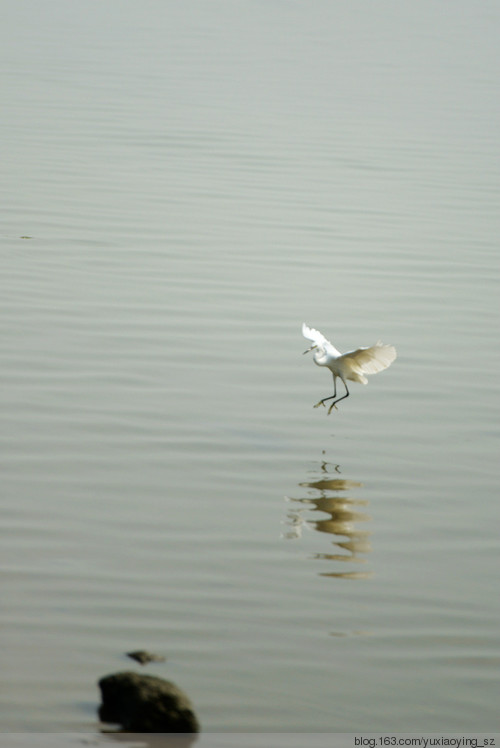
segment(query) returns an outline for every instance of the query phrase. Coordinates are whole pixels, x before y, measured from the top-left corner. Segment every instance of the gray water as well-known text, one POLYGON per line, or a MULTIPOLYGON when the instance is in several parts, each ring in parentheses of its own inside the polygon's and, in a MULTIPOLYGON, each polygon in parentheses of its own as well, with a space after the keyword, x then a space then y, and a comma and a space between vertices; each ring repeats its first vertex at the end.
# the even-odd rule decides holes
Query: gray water
POLYGON ((206 732, 492 731, 498 728, 499 643, 498 546, 498 313, 500 9, 497 2, 401 3, 158 0, 78 3, 5 0, 0 30, 2 70, 1 294, 2 386, 1 603, 3 731, 85 732, 97 729, 98 677, 122 669, 142 669, 123 654, 144 647, 168 658, 141 671, 172 679, 188 692, 206 732), (332 392, 331 376, 303 355, 302 321, 318 328, 342 351, 382 340, 397 346, 398 360, 364 387, 353 383, 349 397, 330 415, 312 405, 332 392))

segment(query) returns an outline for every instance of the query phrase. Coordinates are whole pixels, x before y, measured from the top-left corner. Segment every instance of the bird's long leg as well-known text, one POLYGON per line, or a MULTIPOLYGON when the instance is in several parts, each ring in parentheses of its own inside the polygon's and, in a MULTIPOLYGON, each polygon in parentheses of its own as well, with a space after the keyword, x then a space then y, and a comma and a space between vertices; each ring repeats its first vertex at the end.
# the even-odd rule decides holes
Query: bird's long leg
POLYGON ((324 398, 317 403, 314 407, 315 408, 319 407, 320 405, 324 405, 325 402, 332 399, 335 399, 336 395, 336 376, 334 376, 334 394, 331 396, 324 398))
POLYGON ((336 408, 337 403, 344 399, 348 397, 349 395, 350 394, 345 381, 343 380, 342 379, 345 388, 346 390, 346 394, 333 402, 332 403, 328 411, 328 415, 330 414, 334 406, 336 408))

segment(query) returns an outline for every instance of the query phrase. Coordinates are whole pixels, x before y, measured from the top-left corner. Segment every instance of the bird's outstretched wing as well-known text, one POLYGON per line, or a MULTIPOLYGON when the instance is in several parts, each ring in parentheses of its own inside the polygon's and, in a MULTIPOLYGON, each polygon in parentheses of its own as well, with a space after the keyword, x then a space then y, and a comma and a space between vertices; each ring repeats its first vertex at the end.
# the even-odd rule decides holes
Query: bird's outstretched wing
POLYGON ((317 330, 313 328, 309 328, 304 322, 302 328, 302 333, 304 337, 312 342, 319 347, 324 348, 325 344, 329 344, 329 341, 317 330))
POLYGON ((357 369, 360 374, 375 374, 385 369, 395 360, 397 355, 394 347, 390 345, 386 345, 379 341, 373 346, 364 348, 360 348, 343 354, 342 358, 349 362, 355 371, 357 369))

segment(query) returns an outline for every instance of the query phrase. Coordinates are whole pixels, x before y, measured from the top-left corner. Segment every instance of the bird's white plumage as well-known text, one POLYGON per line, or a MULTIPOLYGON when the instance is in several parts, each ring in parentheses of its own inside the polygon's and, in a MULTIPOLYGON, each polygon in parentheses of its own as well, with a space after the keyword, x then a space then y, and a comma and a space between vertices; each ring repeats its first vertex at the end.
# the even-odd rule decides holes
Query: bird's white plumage
POLYGON ((320 401, 317 405, 324 404, 324 400, 334 399, 329 411, 330 412, 335 403, 336 391, 336 378, 339 377, 343 382, 347 393, 344 397, 350 395, 345 380, 357 381, 364 384, 368 382, 365 375, 371 375, 384 370, 396 359, 396 349, 390 345, 386 345, 379 341, 373 346, 361 348, 341 354, 318 330, 308 327, 304 322, 302 329, 303 336, 314 344, 308 350, 314 350, 314 360, 317 365, 329 368, 333 375, 334 379, 335 392, 334 396, 320 401))
POLYGON ((313 328, 309 328, 304 322, 302 328, 302 333, 305 338, 310 340, 314 345, 333 356, 341 356, 340 352, 323 336, 321 332, 313 328))

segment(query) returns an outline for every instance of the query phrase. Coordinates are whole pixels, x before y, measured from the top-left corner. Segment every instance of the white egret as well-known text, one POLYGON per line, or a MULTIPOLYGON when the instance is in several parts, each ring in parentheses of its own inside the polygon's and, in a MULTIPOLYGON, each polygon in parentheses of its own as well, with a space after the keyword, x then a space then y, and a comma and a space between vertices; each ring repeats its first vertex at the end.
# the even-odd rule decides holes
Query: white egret
POLYGON ((329 415, 338 402, 348 397, 350 393, 345 380, 355 381, 366 385, 368 381, 365 376, 377 373, 387 368, 396 358, 396 351, 393 346, 384 344, 379 341, 374 346, 361 348, 341 354, 321 333, 314 328, 310 328, 304 323, 302 327, 302 335, 314 344, 303 353, 314 351, 313 357, 315 362, 318 366, 326 366, 332 373, 334 381, 334 394, 319 401, 314 407, 324 406, 326 401, 333 400, 328 411, 329 415), (336 382, 337 376, 341 379, 346 390, 346 394, 336 399, 336 382))

